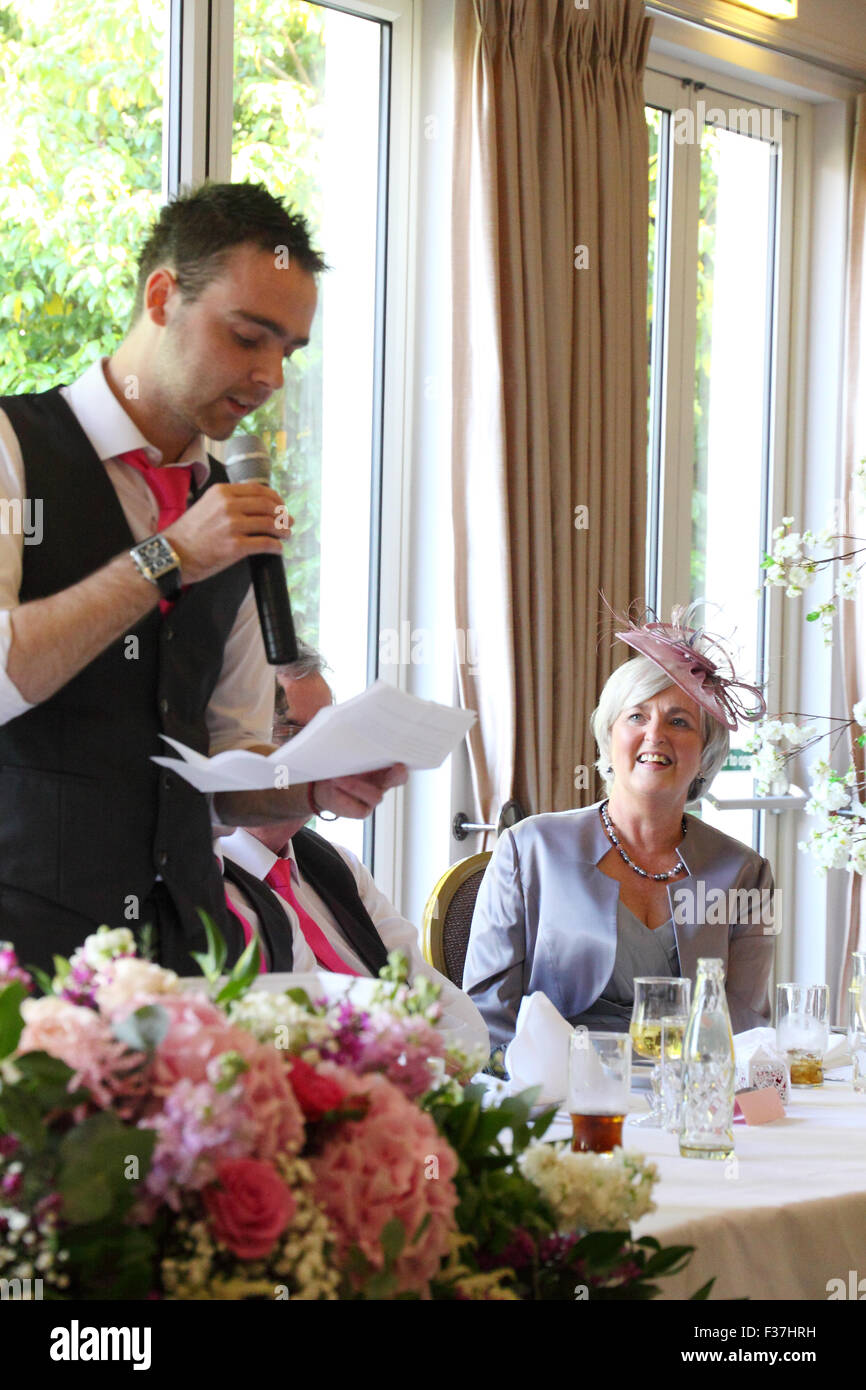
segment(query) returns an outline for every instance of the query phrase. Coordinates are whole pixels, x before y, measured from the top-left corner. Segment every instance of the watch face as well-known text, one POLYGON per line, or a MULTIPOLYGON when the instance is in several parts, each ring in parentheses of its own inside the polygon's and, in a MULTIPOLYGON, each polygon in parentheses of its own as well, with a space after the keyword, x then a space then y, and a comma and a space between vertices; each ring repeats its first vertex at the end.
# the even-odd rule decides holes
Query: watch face
POLYGON ((167 571, 177 568, 177 560, 169 544, 161 536, 155 536, 142 543, 137 549, 152 578, 156 580, 167 571))

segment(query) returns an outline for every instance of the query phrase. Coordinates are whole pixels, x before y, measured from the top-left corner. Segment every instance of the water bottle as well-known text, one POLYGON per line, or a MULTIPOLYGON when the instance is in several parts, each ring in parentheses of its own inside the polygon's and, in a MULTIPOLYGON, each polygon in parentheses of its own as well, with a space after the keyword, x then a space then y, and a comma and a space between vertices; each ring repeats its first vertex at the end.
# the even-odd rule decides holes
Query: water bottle
POLYGON ((734 1151, 733 1120, 735 1077, 734 1046, 725 992, 723 962, 714 958, 700 958, 697 965, 697 982, 682 1051, 683 1089, 682 1123, 680 1133, 680 1154, 687 1157, 728 1159, 734 1151))

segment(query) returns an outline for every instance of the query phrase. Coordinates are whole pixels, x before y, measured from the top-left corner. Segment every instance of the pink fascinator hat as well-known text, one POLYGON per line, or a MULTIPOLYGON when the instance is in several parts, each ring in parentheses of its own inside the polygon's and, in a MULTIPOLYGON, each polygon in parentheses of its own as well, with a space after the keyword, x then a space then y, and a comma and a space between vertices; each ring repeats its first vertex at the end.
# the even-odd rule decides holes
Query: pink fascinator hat
POLYGON ((702 605, 694 604, 687 608, 678 606, 673 609, 671 622, 646 621, 640 625, 626 616, 626 630, 616 632, 615 636, 662 669, 680 689, 697 703, 714 719, 731 730, 737 729, 739 721, 753 722, 762 718, 766 712, 766 704, 760 689, 738 679, 730 656, 721 638, 688 624, 693 610, 702 605))

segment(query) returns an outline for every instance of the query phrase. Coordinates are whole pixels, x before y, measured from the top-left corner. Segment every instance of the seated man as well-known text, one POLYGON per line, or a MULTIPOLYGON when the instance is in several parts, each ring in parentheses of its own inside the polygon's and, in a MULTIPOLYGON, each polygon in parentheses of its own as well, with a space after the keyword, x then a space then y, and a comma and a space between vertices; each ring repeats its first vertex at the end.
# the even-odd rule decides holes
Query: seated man
MULTIPOLYGON (((268 911, 260 895, 279 896, 268 906, 281 908, 292 927, 292 939, 275 946, 282 962, 271 967, 286 970, 286 951, 290 951, 295 972, 319 969, 376 977, 391 950, 402 950, 408 958, 410 979, 421 974, 441 985, 442 1025, 462 1047, 489 1050, 487 1029, 473 1001, 425 961, 420 951, 417 931, 379 891, 365 866, 347 849, 333 845, 298 819, 236 831, 216 842, 224 858, 228 899, 254 929, 261 929, 265 943, 274 942, 273 913, 268 911)), ((278 671, 273 740, 281 746, 334 700, 318 653, 299 642, 299 661, 278 671)))

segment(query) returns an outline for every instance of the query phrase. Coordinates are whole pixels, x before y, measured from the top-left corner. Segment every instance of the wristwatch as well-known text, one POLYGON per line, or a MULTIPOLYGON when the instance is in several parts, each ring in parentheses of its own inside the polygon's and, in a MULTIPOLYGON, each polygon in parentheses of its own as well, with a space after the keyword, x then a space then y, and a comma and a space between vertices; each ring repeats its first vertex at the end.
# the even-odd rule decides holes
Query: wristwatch
POLYGON ((173 599, 179 595, 182 587, 179 557, 164 536, 159 533, 148 538, 130 550, 129 554, 142 576, 157 586, 164 598, 173 599))

